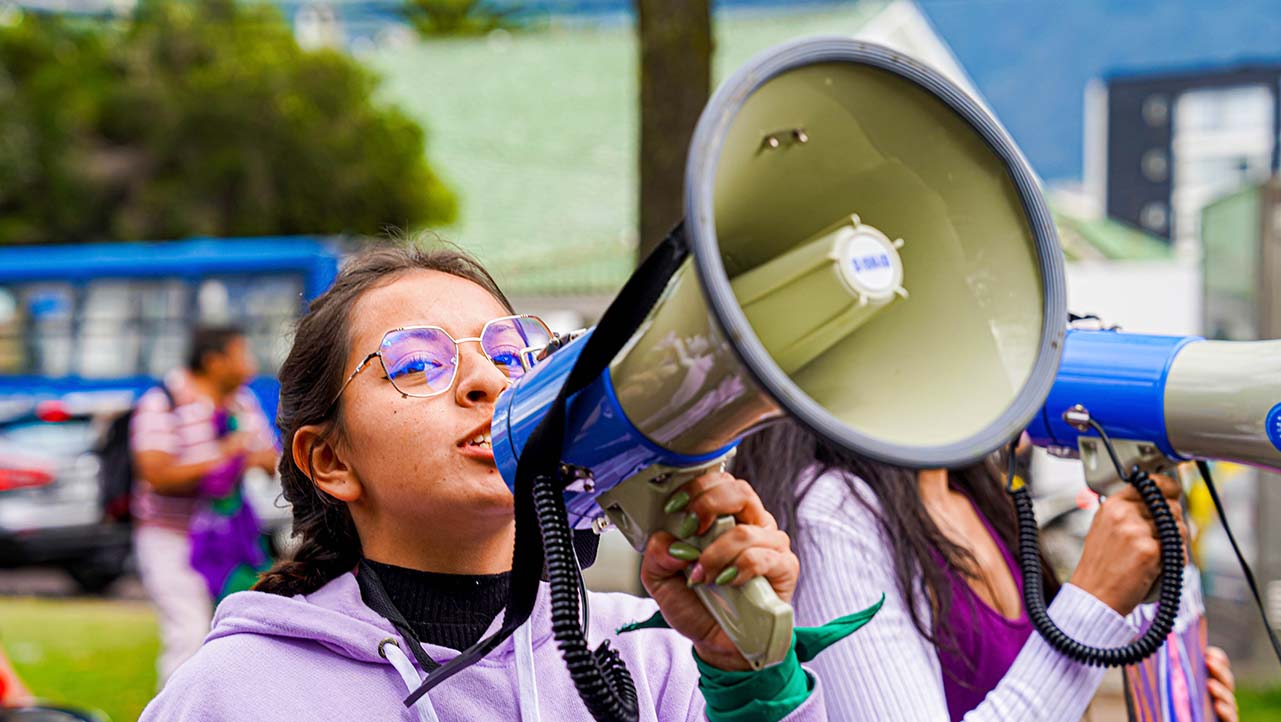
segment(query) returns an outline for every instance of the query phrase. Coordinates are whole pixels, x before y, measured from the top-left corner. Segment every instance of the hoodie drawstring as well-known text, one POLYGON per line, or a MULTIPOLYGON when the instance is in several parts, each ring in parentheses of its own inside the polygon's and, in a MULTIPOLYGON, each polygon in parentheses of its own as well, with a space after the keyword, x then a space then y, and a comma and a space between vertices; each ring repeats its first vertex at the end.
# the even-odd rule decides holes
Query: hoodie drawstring
MULTIPOLYGON (((516 664, 517 693, 521 722, 541 722, 531 634, 526 622, 516 629, 514 637, 516 664)), ((412 663, 401 648, 399 642, 391 637, 379 643, 379 654, 390 662, 402 678, 408 690, 412 692, 421 685, 422 679, 412 663)), ((413 706, 422 722, 440 722, 428 695, 423 695, 413 706)))
MULTIPOLYGON (((379 653, 390 662, 399 674, 409 690, 413 692, 421 683, 421 679, 414 667, 395 639, 388 638, 379 643, 379 653)), ((413 706, 422 722, 440 722, 431 702, 429 696, 423 695, 413 706)))
POLYGON ((514 631, 514 639, 517 674, 517 692, 520 708, 520 718, 522 722, 540 722, 538 691, 535 673, 530 625, 527 620, 514 631))

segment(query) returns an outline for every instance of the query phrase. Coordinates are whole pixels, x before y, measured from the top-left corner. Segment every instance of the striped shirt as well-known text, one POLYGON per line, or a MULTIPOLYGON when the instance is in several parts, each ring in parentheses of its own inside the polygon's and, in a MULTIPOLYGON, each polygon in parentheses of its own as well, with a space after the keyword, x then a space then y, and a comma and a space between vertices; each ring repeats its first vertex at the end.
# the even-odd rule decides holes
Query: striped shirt
MULTIPOLYGON (((798 625, 815 625, 873 604, 885 593, 885 604, 871 623, 827 650, 809 663, 824 684, 830 720, 877 720, 881 722, 942 722, 950 719, 937 649, 914 627, 907 602, 899 592, 890 544, 884 539, 876 516, 855 499, 839 471, 817 477, 799 507, 796 549, 801 561, 801 578, 793 600, 798 625)), ((978 706, 963 717, 966 722, 1074 722, 1080 720, 1103 678, 1104 670, 1076 664, 1050 647, 1038 634, 1032 634, 1001 681, 978 706)), ((1048 609, 1051 617, 1066 634, 1084 643, 1104 647, 1120 646, 1137 638, 1146 608, 1140 607, 1128 620, 1082 589, 1066 583, 1048 609)), ((861 480, 851 479, 860 496, 877 509, 876 497, 861 480)), ((918 593, 918 609, 925 624, 931 624, 928 606, 918 593)), ((1184 616, 1190 599, 1198 594, 1194 578, 1184 594, 1184 616)))
MULTIPOLYGON (((173 397, 173 407, 162 389, 154 388, 144 393, 137 403, 130 425, 130 444, 133 452, 162 451, 173 456, 175 465, 186 465, 221 459, 221 448, 214 418, 216 410, 212 402, 194 390, 189 372, 179 370, 167 375, 164 382, 173 397)), ((136 478, 132 510, 136 524, 186 530, 197 501, 197 496, 169 496, 156 493, 145 480, 136 478)), ((273 447, 275 442, 269 423, 252 391, 242 386, 229 400, 227 409, 236 419, 237 429, 250 434, 249 451, 258 451, 273 447)))

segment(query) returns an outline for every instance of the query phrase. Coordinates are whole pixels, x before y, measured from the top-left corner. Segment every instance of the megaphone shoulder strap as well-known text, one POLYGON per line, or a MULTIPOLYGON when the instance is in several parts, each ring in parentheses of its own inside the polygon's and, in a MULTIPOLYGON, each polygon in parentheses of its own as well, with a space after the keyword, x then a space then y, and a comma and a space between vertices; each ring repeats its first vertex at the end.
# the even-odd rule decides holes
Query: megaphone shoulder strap
POLYGON ((405 701, 406 706, 411 706, 432 688, 487 655, 529 618, 534 606, 545 563, 544 546, 533 497, 535 483, 541 477, 557 477, 563 446, 567 400, 603 373, 662 295, 668 281, 689 254, 684 228, 680 223, 642 263, 604 313, 547 413, 529 437, 518 463, 514 490, 515 514, 515 545, 509 599, 502 626, 493 634, 433 671, 405 701))

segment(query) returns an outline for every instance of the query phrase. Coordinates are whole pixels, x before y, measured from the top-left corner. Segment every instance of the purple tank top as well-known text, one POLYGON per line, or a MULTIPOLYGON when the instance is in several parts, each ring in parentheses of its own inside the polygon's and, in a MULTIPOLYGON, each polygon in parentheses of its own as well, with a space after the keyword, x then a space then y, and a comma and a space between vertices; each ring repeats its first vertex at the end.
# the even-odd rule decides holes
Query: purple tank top
MULTIPOLYGON (((1021 608, 1019 619, 1011 621, 1000 614, 977 595, 962 575, 949 570, 952 586, 952 601, 945 627, 936 623, 935 630, 947 629, 939 638, 939 655, 943 676, 944 689, 951 721, 956 722, 980 704, 1002 679, 1025 644, 1033 629, 1025 610, 1021 608)), ((975 508, 987 531, 998 547, 1021 594, 1022 578, 1018 566, 1004 543, 983 515, 975 508)))

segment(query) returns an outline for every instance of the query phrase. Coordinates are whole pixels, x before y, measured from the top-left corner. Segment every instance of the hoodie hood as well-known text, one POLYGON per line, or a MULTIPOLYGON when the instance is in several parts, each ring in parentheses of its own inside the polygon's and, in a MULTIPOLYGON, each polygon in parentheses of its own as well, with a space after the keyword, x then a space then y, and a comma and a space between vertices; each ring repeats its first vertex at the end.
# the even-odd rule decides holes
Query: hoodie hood
MULTIPOLYGON (((247 634, 318 643, 332 652, 356 661, 380 664, 387 664, 379 653, 379 644, 389 637, 404 645, 404 641, 390 622, 365 605, 354 574, 349 572, 333 580, 314 593, 289 597, 253 591, 241 592, 229 596, 219 605, 206 643, 218 639, 247 634)), ((537 648, 552 641, 548 592, 547 586, 542 583, 529 621, 532 645, 537 648)), ((515 653, 514 639, 510 637, 476 664, 482 666, 509 666, 515 653)), ((459 655, 460 651, 424 643, 423 648, 432 659, 443 663, 459 655)), ((491 623, 484 636, 494 633, 501 625, 503 614, 499 613, 491 623)))

